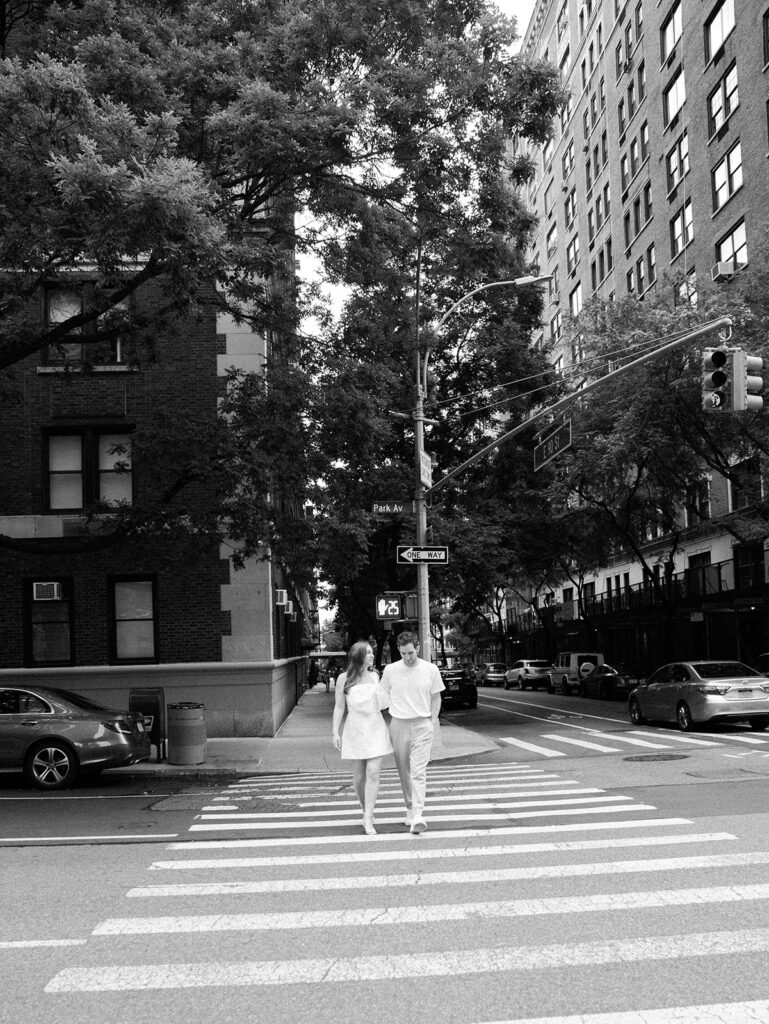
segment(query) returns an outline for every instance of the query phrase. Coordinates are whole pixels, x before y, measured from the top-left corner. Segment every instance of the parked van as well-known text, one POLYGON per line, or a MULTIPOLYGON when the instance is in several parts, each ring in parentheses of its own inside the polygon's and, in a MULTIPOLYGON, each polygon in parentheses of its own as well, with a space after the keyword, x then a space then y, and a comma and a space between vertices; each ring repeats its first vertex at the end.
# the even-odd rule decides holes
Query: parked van
POLYGON ((559 690, 564 694, 579 693, 580 681, 597 667, 605 663, 605 658, 603 654, 598 652, 562 652, 557 655, 552 674, 553 690, 559 690))

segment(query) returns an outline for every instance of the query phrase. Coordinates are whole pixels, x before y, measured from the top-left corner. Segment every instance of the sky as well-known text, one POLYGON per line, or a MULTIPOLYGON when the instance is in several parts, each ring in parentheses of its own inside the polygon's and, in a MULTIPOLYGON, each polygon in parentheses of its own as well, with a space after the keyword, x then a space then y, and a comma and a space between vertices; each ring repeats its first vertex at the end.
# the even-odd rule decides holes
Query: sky
POLYGON ((517 20, 518 32, 522 40, 528 26, 535 4, 536 0, 494 0, 498 8, 505 14, 509 16, 515 16, 517 20))

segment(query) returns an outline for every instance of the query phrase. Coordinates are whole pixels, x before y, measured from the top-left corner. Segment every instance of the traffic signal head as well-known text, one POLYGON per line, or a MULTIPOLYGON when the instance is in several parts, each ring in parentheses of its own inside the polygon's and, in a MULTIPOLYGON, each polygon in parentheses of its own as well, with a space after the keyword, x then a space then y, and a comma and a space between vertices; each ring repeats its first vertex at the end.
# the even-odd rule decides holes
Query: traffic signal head
POLYGON ((377 619, 390 620, 401 620, 403 617, 402 610, 402 597, 398 594, 383 594, 376 597, 376 615, 377 619))
POLYGON ((758 394, 763 388, 763 378, 755 374, 763 369, 763 360, 759 357, 750 356, 743 349, 738 349, 733 354, 732 399, 732 407, 734 411, 760 411, 763 407, 763 398, 758 394))
POLYGON ((702 363, 702 399, 703 409, 707 411, 730 411, 732 402, 733 360, 733 352, 726 349, 708 349, 703 350, 702 363))

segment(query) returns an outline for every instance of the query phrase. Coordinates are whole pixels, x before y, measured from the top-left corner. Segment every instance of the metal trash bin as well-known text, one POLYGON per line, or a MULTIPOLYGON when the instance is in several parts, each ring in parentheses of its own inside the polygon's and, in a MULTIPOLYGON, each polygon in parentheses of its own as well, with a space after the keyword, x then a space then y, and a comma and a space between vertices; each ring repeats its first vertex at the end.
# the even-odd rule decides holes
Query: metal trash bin
POLYGON ((205 762, 206 730, 203 704, 191 702, 180 702, 167 705, 167 738, 168 762, 172 764, 189 765, 199 764, 205 762))

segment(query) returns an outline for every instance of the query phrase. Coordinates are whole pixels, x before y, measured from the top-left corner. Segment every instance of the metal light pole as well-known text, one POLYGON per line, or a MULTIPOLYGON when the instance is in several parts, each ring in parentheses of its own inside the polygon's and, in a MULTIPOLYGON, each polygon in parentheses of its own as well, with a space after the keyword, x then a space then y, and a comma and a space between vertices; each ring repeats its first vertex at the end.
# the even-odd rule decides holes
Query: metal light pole
MULTIPOLYGON (((416 359, 416 401, 413 415, 415 443, 415 490, 416 546, 426 545, 427 536, 426 491, 432 487, 431 469, 424 445, 424 404, 427 397, 428 383, 428 370, 431 347, 429 343, 422 357, 417 344, 416 359)), ((432 652, 429 609, 429 586, 428 563, 419 561, 417 567, 418 634, 421 657, 431 661, 432 652)), ((550 281, 551 275, 540 276, 524 276, 511 280, 491 282, 480 286, 467 293, 454 303, 438 322, 433 332, 436 336, 446 321, 462 303, 478 293, 491 288, 503 286, 522 286, 550 281)))

